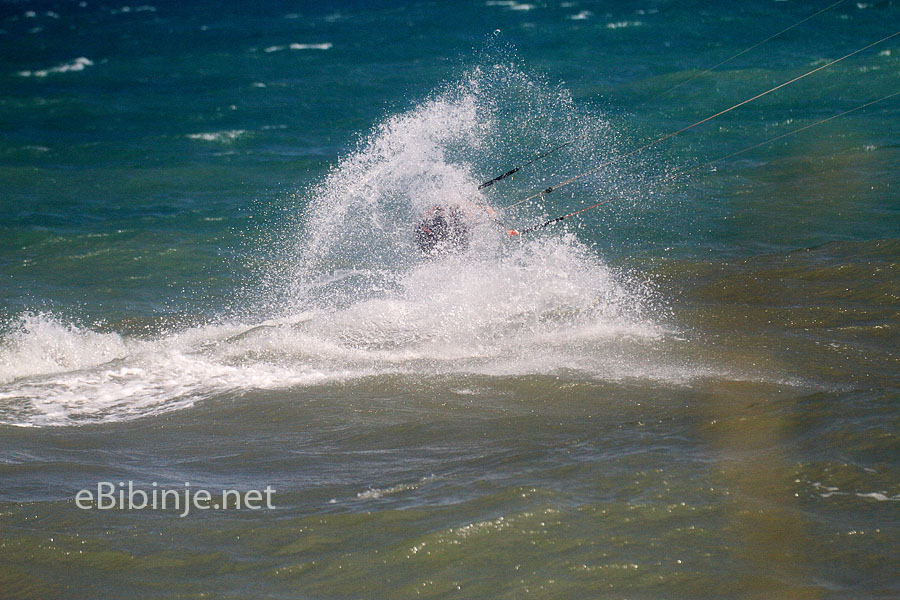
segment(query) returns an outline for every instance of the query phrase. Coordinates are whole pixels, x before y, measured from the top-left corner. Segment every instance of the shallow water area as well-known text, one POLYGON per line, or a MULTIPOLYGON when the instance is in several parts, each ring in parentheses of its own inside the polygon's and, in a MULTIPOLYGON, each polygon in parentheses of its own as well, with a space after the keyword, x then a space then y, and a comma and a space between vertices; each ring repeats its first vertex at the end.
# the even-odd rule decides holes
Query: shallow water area
POLYGON ((539 3, 478 0, 448 7, 439 3, 334 4, 221 3, 214 8, 160 2, 139 6, 25 2, 0 10, 0 453, 0 598, 35 598, 894 598, 900 596, 898 358, 900 137, 896 96, 821 122, 896 91, 900 54, 895 38, 641 152, 635 149, 892 33, 900 12, 891 2, 840 3, 801 23, 828 3, 728 2, 699 7, 658 0, 632 6, 585 0, 539 3), (426 256, 417 246, 416 225, 437 205, 465 216, 466 242, 426 256), (79 507, 80 492, 186 497, 208 491, 208 505, 79 507), (780 36, 708 73, 704 70, 797 22, 780 36), (239 506, 249 492, 268 489, 273 506, 239 506), (487 187, 479 185, 517 166, 523 168, 487 187), (583 213, 543 226, 548 220, 596 205, 583 213))

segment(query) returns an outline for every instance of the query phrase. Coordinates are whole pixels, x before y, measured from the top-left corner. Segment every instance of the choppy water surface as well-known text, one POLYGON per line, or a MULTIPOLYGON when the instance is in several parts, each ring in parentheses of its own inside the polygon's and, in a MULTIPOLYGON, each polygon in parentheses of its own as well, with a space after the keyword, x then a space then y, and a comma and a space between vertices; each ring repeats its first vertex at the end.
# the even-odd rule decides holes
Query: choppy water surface
POLYGON ((109 6, 26 2, 2 6, 0 158, 0 596, 13 598, 182 597, 362 598, 897 597, 900 477, 898 430, 898 103, 894 98, 714 165, 692 168, 899 90, 899 37, 644 153, 633 149, 885 36, 900 13, 894 3, 842 3, 711 73, 672 87, 826 6, 766 1, 717 5, 485 2, 463 4, 329 5, 109 6), (274 508, 262 510, 80 510, 74 496, 101 481, 184 489, 275 489, 274 508), (485 211, 474 210, 466 250, 426 259, 414 245, 414 222, 437 201, 494 207, 506 227, 523 228, 604 200, 604 206, 519 238, 509 238, 485 211), (479 192, 479 183, 570 139, 573 144, 479 192), (601 163, 608 166, 539 200, 515 202, 601 163))

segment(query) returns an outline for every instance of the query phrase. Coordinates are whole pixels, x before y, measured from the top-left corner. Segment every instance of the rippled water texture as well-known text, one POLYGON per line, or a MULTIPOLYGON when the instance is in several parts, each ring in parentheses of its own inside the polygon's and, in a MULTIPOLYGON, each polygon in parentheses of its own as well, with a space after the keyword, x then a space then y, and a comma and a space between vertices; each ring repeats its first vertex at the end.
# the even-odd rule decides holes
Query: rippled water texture
POLYGON ((640 5, 578 1, 385 4, 117 5, 23 2, 0 7, 0 598, 893 598, 900 595, 898 366, 900 133, 897 96, 861 107, 900 90, 899 36, 661 143, 640 147, 894 33, 900 9, 892 2, 840 3, 801 23, 827 5, 764 1, 694 6, 656 0, 640 5), (80 509, 75 495, 100 483, 143 490, 274 490, 272 509, 80 509), (416 223, 437 204, 465 214, 469 238, 462 249, 425 257, 416 246, 416 223), (506 229, 522 230, 599 203, 583 213, 512 238, 506 229), (486 188, 478 185, 563 144, 559 149, 486 188), (794 24, 798 25, 707 73, 709 68, 794 24))

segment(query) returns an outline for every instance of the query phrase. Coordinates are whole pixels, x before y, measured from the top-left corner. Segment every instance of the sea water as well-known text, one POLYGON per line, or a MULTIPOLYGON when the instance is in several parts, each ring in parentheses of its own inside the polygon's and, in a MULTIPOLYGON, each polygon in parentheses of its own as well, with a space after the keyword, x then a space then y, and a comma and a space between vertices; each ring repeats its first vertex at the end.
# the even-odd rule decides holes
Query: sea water
POLYGON ((897 37, 666 141, 638 148, 893 33, 900 11, 893 2, 841 3, 710 72, 705 70, 828 6, 794 2, 648 3, 482 1, 463 3, 242 3, 190 4, 4 3, 0 15, 0 279, 0 597, 544 598, 891 597, 898 595, 898 279, 898 102, 892 98, 735 156, 739 151, 899 91, 900 48, 897 37), (97 503, 100 483, 122 490, 272 491, 272 506, 160 507, 97 503), (460 252, 423 257, 414 243, 416 222, 435 204, 468 206, 470 243, 460 252), (566 142, 566 146, 484 189, 478 185, 566 142), (596 208, 519 236, 506 235, 601 202, 596 208))

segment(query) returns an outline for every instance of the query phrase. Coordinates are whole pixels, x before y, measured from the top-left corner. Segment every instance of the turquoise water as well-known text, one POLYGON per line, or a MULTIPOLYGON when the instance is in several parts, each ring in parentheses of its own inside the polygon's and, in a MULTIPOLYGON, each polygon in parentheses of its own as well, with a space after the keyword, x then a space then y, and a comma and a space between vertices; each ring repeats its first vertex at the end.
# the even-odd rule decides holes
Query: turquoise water
POLYGON ((0 5, 0 552, 0 598, 892 598, 900 596, 898 364, 900 131, 896 96, 744 153, 733 153, 900 91, 900 36, 889 40, 640 153, 637 148, 896 32, 900 8, 893 2, 843 2, 706 74, 704 70, 828 6, 827 2, 573 2, 149 4, 6 2, 0 5), (204 510, 79 508, 76 495, 100 482, 131 483, 136 489, 274 490, 272 508, 204 510), (476 210, 467 251, 426 260, 414 246, 414 224, 437 201, 491 205, 507 228, 521 229, 602 201, 604 205, 515 239, 476 210), (479 192, 478 184, 569 140, 572 144, 479 192), (599 165, 606 166, 539 199, 516 202, 599 165))

